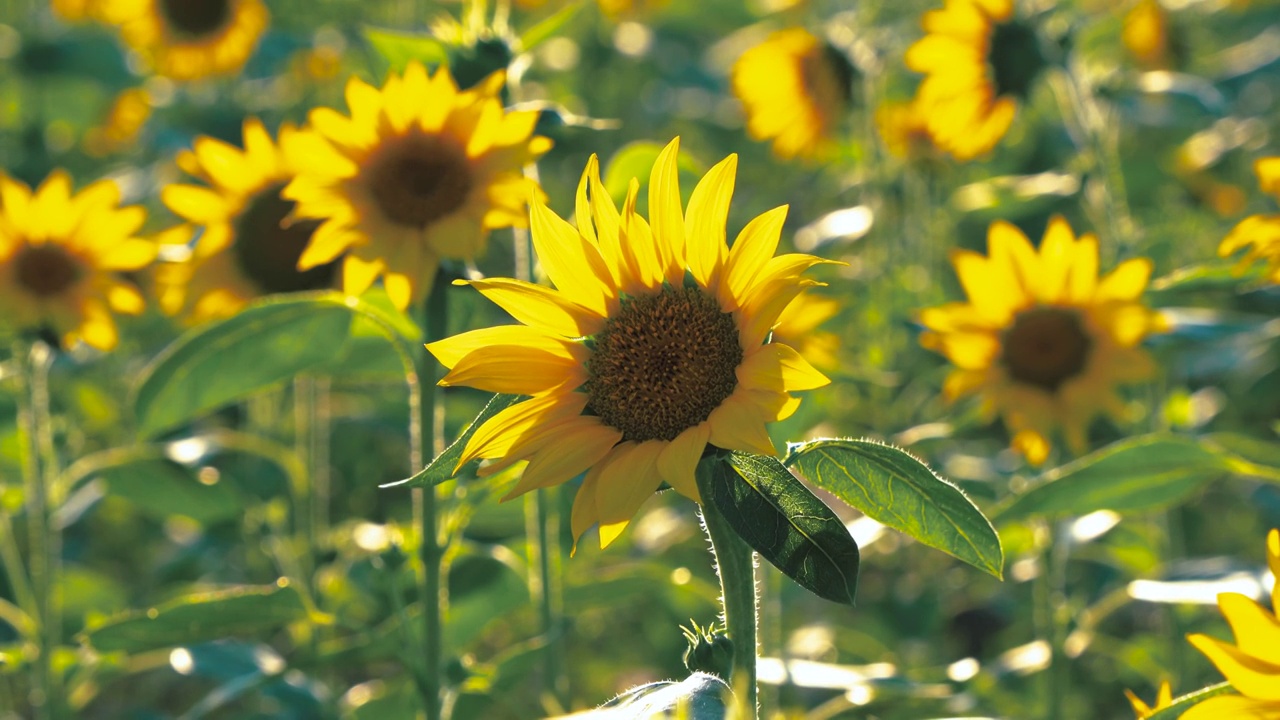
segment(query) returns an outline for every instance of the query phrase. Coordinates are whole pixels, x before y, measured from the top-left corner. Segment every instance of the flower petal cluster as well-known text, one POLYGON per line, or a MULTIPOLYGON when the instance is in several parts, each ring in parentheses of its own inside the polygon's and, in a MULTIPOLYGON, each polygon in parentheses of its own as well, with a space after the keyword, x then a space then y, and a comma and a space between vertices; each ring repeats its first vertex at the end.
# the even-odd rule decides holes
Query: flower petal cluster
MULTIPOLYGON (((1218 596, 1218 607, 1231 627, 1236 640, 1235 645, 1201 634, 1188 635, 1188 640, 1214 664, 1239 694, 1215 696, 1194 706, 1182 715, 1182 720, 1221 720, 1225 718, 1244 720, 1273 720, 1280 717, 1280 580, 1271 591, 1271 610, 1267 609, 1248 597, 1237 593, 1223 593, 1218 596)), ((1280 579, 1280 530, 1272 529, 1267 536, 1267 559, 1272 575, 1280 579)))
POLYGON ((4 324, 16 331, 52 330, 67 347, 80 341, 104 351, 118 345, 118 331, 111 312, 136 315, 142 313, 145 303, 137 287, 119 274, 144 268, 157 256, 154 242, 135 237, 147 215, 139 206, 120 207, 120 190, 113 181, 97 181, 74 194, 69 173, 56 169, 36 190, 0 172, 0 305, 5 311, 4 324))
POLYGON ((1043 463, 1050 449, 1050 433, 1060 428, 1070 448, 1078 454, 1086 451, 1088 423, 1102 411, 1123 418, 1126 409, 1115 387, 1152 377, 1156 366, 1140 344, 1149 334, 1166 329, 1162 317, 1141 302, 1153 266, 1147 258, 1128 259, 1099 279, 1098 239, 1090 233, 1077 238, 1063 217, 1052 218, 1037 251, 1018 228, 1000 220, 989 227, 987 256, 967 250, 954 250, 951 259, 969 300, 924 310, 919 317, 927 329, 920 338, 923 346, 944 354, 955 366, 943 388, 948 399, 977 392, 990 412, 999 412, 1013 437, 1013 445, 1033 464, 1043 463))
POLYGON ((649 181, 647 219, 636 210, 640 184, 634 179, 620 211, 602 186, 595 156, 588 163, 577 192, 575 229, 536 199, 531 205, 533 247, 555 289, 509 279, 486 279, 469 283, 522 324, 477 329, 427 346, 450 371, 440 383, 531 396, 481 424, 466 446, 460 464, 478 458, 496 460, 480 470, 486 476, 525 459, 530 462, 507 498, 564 482, 585 471, 571 514, 574 536, 599 523, 602 548, 617 538, 641 505, 664 482, 693 501, 700 499, 693 472, 708 447, 776 455, 765 424, 791 416, 800 401, 790 393, 822 386, 829 381, 790 346, 770 339, 782 311, 815 282, 802 275, 823 259, 803 254, 775 255, 787 209, 783 205, 748 222, 730 249, 724 231, 737 168, 733 154, 710 169, 694 189, 686 210, 682 205, 677 173, 678 137, 658 156, 649 181))
POLYGON ((523 176, 523 167, 551 148, 551 140, 532 134, 539 114, 535 111, 505 112, 499 96, 506 78, 497 72, 470 90, 460 90, 446 67, 430 76, 420 63, 411 62, 402 76, 391 73, 380 90, 352 77, 345 90, 350 116, 325 107, 311 111, 299 175, 284 189, 284 197, 297 202, 296 217, 322 221, 298 263, 303 271, 343 258, 342 283, 347 294, 359 295, 381 276, 390 298, 401 310, 427 294, 441 258, 471 259, 483 251, 488 232, 499 227, 526 226, 526 199, 542 195, 536 182, 523 176))

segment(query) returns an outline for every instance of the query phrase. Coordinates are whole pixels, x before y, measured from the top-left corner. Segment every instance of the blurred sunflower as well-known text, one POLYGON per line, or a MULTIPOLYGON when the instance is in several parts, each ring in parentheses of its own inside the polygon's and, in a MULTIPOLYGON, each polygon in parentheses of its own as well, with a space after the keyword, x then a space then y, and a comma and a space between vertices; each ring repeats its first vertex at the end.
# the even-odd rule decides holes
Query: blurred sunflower
MULTIPOLYGON (((1202 634, 1188 635, 1188 641, 1214 664, 1239 694, 1215 696, 1194 706, 1182 714, 1182 720, 1219 720, 1226 718, 1245 720, 1273 720, 1280 717, 1280 580, 1276 581, 1271 593, 1271 612, 1243 594, 1223 593, 1218 595, 1218 607, 1231 627, 1237 642, 1233 645, 1202 634)), ((1267 559, 1272 575, 1280 579, 1280 530, 1272 529, 1267 536, 1267 559)))
POLYGON ((1166 67, 1169 61, 1170 29, 1167 13, 1157 0, 1141 0, 1125 14, 1121 37, 1125 47, 1140 66, 1146 69, 1157 69, 1166 67))
POLYGON ((319 223, 288 219, 296 204, 281 197, 281 191, 295 175, 300 132, 288 123, 281 127, 278 147, 258 119, 246 119, 243 128, 244 150, 207 136, 196 139, 192 153, 184 154, 179 164, 206 185, 172 184, 162 190, 162 202, 187 222, 163 234, 162 243, 186 246, 201 229, 189 258, 182 262, 166 263, 156 268, 157 291, 162 310, 171 315, 187 310, 190 321, 197 323, 233 314, 249 302, 264 295, 330 288, 336 285, 336 261, 300 272, 297 262, 319 223))
POLYGON ((989 258, 968 250, 954 250, 951 258, 969 301, 923 310, 920 320, 927 329, 921 336, 921 345, 944 354, 956 366, 944 384, 947 399, 978 391, 988 411, 1000 413, 1013 437, 1013 446, 1033 464, 1044 463, 1050 448, 1049 433, 1060 427, 1070 448, 1078 454, 1087 451, 1087 426, 1100 411, 1122 418, 1125 407, 1114 386, 1149 378, 1156 370, 1151 357, 1138 345, 1148 334, 1165 329, 1163 319, 1139 300, 1150 278, 1151 262, 1144 258, 1126 260, 1104 278, 1098 278, 1098 240, 1089 233, 1077 239, 1063 217, 1053 217, 1037 252, 1018 228, 1001 220, 991 225, 988 238, 989 258))
POLYGON ((92 156, 99 157, 122 151, 134 145, 152 114, 151 95, 145 88, 137 87, 122 90, 109 107, 101 124, 88 130, 83 139, 83 145, 86 153, 92 156))
POLYGON ((381 91, 353 77, 345 90, 351 118, 329 108, 313 109, 300 174, 284 190, 284 197, 298 202, 294 215, 323 221, 298 263, 302 270, 332 262, 345 253, 342 283, 347 294, 360 295, 380 275, 393 302, 401 309, 426 296, 441 258, 471 259, 482 252, 490 229, 526 225, 525 203, 530 196, 542 197, 541 188, 522 174, 522 167, 550 149, 551 140, 533 134, 538 112, 504 112, 498 96, 504 83, 503 73, 495 73, 473 89, 461 92, 446 67, 429 77, 421 64, 412 62, 401 77, 391 73, 381 91))
POLYGON ((140 314, 145 302, 135 286, 123 280, 117 273, 141 269, 157 256, 154 243, 133 237, 146 218, 145 209, 135 206, 119 207, 120 195, 115 182, 99 180, 73 195, 71 178, 65 171, 56 170, 33 192, 29 186, 0 173, 0 306, 3 310, 4 324, 17 331, 50 330, 68 347, 80 340, 103 351, 115 348, 119 336, 111 312, 140 314))
POLYGON ((991 150, 1007 132, 1015 116, 1019 101, 1025 100, 1045 63, 1034 28, 1013 18, 1013 0, 948 0, 944 8, 925 13, 921 22, 928 34, 910 47, 906 54, 906 64, 914 71, 926 74, 916 96, 926 110, 929 132, 938 146, 960 161, 970 160, 991 150))
POLYGON ((1173 701, 1171 687, 1168 681, 1162 681, 1158 691, 1155 706, 1149 706, 1131 691, 1126 688, 1125 693, 1133 708, 1137 720, 1145 720, 1158 711, 1169 707, 1173 701))
POLYGON ((742 101, 747 117, 747 133, 755 140, 773 139, 773 151, 780 158, 804 157, 819 158, 830 154, 833 150, 835 129, 852 103, 854 68, 839 50, 801 27, 774 32, 763 42, 746 51, 735 63, 730 74, 734 93, 742 101))
MULTIPOLYGON (((1272 215, 1252 215, 1239 222, 1219 245, 1218 252, 1221 257, 1227 257, 1243 249, 1249 248, 1236 267, 1236 273, 1241 274, 1258 259, 1268 260, 1268 279, 1273 283, 1280 283, 1280 214, 1272 215)), ((1280 156, 1257 159, 1254 166, 1262 191, 1274 195, 1280 202, 1280 156)))
POLYGON ((928 156, 935 151, 936 147, 928 131, 928 115, 917 100, 905 102, 886 102, 877 109, 875 116, 877 128, 886 147, 893 156, 913 160, 928 156))
POLYGON ((118 26, 125 41, 148 60, 158 74, 181 80, 194 80, 214 75, 235 73, 248 61, 269 23, 269 14, 262 0, 99 0, 102 17, 106 22, 118 26))
POLYGON ((467 443, 460 464, 476 458, 501 459, 481 469, 486 476, 522 460, 530 461, 508 499, 533 489, 562 483, 585 471, 585 479, 575 498, 571 522, 575 539, 598 522, 602 548, 616 539, 645 500, 665 481, 686 497, 699 501, 694 471, 707 446, 776 455, 765 424, 791 416, 800 401, 789 393, 823 386, 829 381, 789 345, 766 341, 783 310, 807 287, 818 285, 801 273, 824 260, 800 253, 773 257, 787 209, 783 205, 748 222, 730 250, 725 244, 725 224, 737 168, 733 154, 708 171, 693 191, 686 216, 682 210, 677 171, 678 137, 657 158, 649 182, 649 221, 635 211, 639 185, 633 178, 621 214, 601 184, 595 155, 589 160, 577 192, 577 230, 535 199, 531 212, 534 248, 556 290, 505 278, 469 283, 524 324, 480 329, 427 346, 450 371, 440 383, 533 396, 486 421, 467 443))

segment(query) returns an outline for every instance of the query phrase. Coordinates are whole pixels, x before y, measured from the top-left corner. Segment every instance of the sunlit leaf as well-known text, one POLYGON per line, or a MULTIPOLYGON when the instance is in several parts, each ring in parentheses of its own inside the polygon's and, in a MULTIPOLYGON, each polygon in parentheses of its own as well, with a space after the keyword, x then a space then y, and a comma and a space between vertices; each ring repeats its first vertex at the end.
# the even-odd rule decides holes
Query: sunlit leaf
POLYGON ((429 68, 448 65, 449 57, 447 46, 435 38, 425 34, 406 33, 385 29, 365 27, 362 33, 369 44, 387 64, 389 69, 396 72, 402 72, 409 63, 416 60, 429 68))
POLYGON ((585 4, 584 0, 577 0, 566 5, 547 17, 528 28, 520 37, 519 41, 521 50, 527 52, 561 31, 568 21, 572 19, 585 4))
POLYGON ((1227 459, 1193 439, 1179 436, 1156 434, 1123 440, 1066 465, 1049 471, 1033 482, 1030 489, 1016 497, 993 514, 1001 524, 1028 517, 1054 517, 1080 515, 1104 509, 1120 512, 1149 511, 1169 506, 1182 500, 1210 481, 1231 471, 1227 459))
POLYGON ((803 587, 825 599, 852 605, 855 598, 860 560, 858 547, 838 517, 775 458, 732 452, 726 456, 708 458, 698 465, 697 480, 704 502, 713 503, 733 530, 753 549, 803 587))
POLYGON ((244 511, 244 502, 233 486, 225 482, 206 484, 199 481, 193 471, 179 464, 163 458, 150 458, 106 468, 97 472, 96 477, 106 482, 107 495, 125 499, 147 515, 161 522, 172 516, 185 516, 205 525, 237 517, 244 511))
POLYGON ((132 653, 178 646, 234 635, 247 635, 265 632, 307 617, 308 613, 297 590, 289 586, 269 585, 265 586, 243 586, 183 596, 144 611, 136 611, 107 620, 88 629, 78 637, 99 652, 127 651, 132 653))
POLYGON ((982 512, 954 485, 940 477, 924 464, 903 450, 877 442, 862 440, 819 440, 795 446, 786 463, 798 469, 805 478, 877 521, 910 535, 925 544, 948 553, 997 577, 1002 577, 1003 553, 998 535, 982 512))
POLYGON ((481 411, 446 450, 427 464, 421 471, 406 479, 382 485, 381 487, 407 486, 412 487, 431 487, 452 479, 455 475, 455 469, 469 439, 482 424, 523 397, 518 395, 495 394, 481 411))

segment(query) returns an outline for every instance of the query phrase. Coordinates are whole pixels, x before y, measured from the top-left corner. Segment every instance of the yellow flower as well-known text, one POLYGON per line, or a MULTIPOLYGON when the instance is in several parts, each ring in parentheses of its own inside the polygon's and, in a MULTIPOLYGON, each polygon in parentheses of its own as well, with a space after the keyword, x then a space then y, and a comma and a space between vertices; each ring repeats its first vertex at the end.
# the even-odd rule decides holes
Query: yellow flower
POLYGON ((1167 13, 1157 0, 1141 0, 1125 15, 1121 38, 1123 43, 1140 66, 1152 69, 1165 67, 1169 58, 1169 26, 1167 13))
POLYGON ((526 225, 525 204, 529 196, 542 196, 538 185, 522 175, 522 167, 550 149, 550 140, 533 134, 538 112, 504 112, 498 95, 504 83, 503 73, 496 73, 471 90, 460 91, 446 67, 429 76, 420 63, 409 63, 403 78, 392 73, 380 91, 352 77, 346 91, 351 118, 324 107, 309 115, 312 129, 299 176, 288 185, 283 196, 297 201, 296 216, 323 220, 298 265, 305 270, 333 261, 344 253, 343 284, 346 293, 360 295, 380 275, 391 299, 401 310, 427 294, 441 258, 471 259, 483 251, 488 232, 494 228, 526 225))
POLYGON ((247 119, 243 126, 244 150, 207 136, 196 139, 193 152, 185 155, 180 163, 206 185, 173 184, 162 190, 163 203, 187 222, 163 234, 162 243, 186 246, 202 228, 187 260, 164 264, 156 270, 157 291, 162 309, 170 315, 188 310, 190 320, 197 323, 233 314, 249 302, 264 295, 330 288, 336 285, 336 262, 301 271, 297 269, 298 260, 319 223, 290 220, 294 203, 281 197, 281 191, 296 174, 300 132, 287 123, 281 129, 278 147, 258 119, 247 119))
POLYGON ((22 331, 47 329, 57 334, 67 347, 79 340, 105 351, 116 346, 119 337, 111 312, 140 314, 145 302, 135 286, 121 279, 117 272, 139 270, 156 258, 155 244, 133 236, 147 217, 140 206, 119 207, 120 193, 114 181, 98 181, 73 195, 71 177, 60 169, 49 175, 36 191, 0 172, 0 306, 5 326, 22 331))
POLYGON ((928 114, 917 99, 907 102, 886 102, 877 109, 875 116, 876 124, 882 139, 890 153, 895 156, 907 159, 916 159, 927 156, 936 149, 928 130, 928 114))
POLYGON ((852 65, 833 47, 803 28, 790 28, 773 33, 763 42, 746 51, 735 63, 730 74, 734 93, 742 101, 747 117, 747 132, 755 140, 773 139, 773 153, 782 158, 802 157, 819 158, 830 154, 834 149, 833 137, 837 126, 850 106, 853 75, 852 65))
POLYGON ((827 369, 833 369, 839 366, 838 353, 839 341, 837 336, 832 333, 817 330, 818 327, 836 315, 840 308, 840 303, 832 298, 805 292, 796 297, 780 314, 773 330, 773 340, 793 347, 816 367, 827 369))
POLYGON ((108 110, 102 124, 89 130, 83 139, 85 150, 90 155, 99 157, 123 150, 133 145, 152 114, 151 97, 148 91, 143 88, 136 87, 126 89, 120 92, 108 110))
POLYGON ((181 80, 194 80, 214 75, 235 73, 242 68, 254 51, 269 22, 269 14, 262 0, 100 0, 103 20, 119 27, 123 39, 150 63, 158 74, 181 80))
POLYGON ((1001 220, 991 225, 988 238, 989 258, 968 250, 953 250, 952 261, 969 301, 923 310, 920 321, 929 329, 920 337, 923 346, 944 354, 956 367, 944 383, 947 399, 978 391, 988 411, 999 412, 1013 437, 1013 444, 1033 465, 1043 463, 1050 449, 1049 433, 1060 427, 1073 452, 1084 453, 1089 422, 1103 410, 1121 418, 1125 408, 1114 386, 1147 378, 1154 373, 1154 362, 1138 344, 1149 334, 1165 328, 1160 316, 1143 305, 1140 299, 1153 267, 1147 258, 1128 259, 1105 277, 1098 278, 1098 240, 1088 233, 1077 240, 1065 219, 1052 218, 1037 253, 1019 229, 1001 220))
POLYGON ((1155 706, 1149 706, 1132 692, 1126 689, 1125 693, 1135 712, 1136 720, 1145 720, 1157 711, 1171 706, 1173 698, 1169 681, 1162 681, 1157 696, 1155 706))
POLYGON ((1280 530, 1272 529, 1267 537, 1267 557, 1272 575, 1278 579, 1271 593, 1271 612, 1246 596, 1236 593, 1218 594, 1218 607, 1231 627, 1237 642, 1233 645, 1202 634, 1190 634, 1187 639, 1213 663, 1239 694, 1217 696, 1196 705, 1182 715, 1182 720, 1274 720, 1280 717, 1280 530))
MULTIPOLYGON (((1253 215, 1238 223, 1221 243, 1217 251, 1221 257, 1227 257, 1247 247, 1248 251, 1235 268, 1240 275, 1254 262, 1264 258, 1268 260, 1268 279, 1273 283, 1280 283, 1280 215, 1253 215)), ((1280 157, 1270 157, 1257 160, 1254 167, 1262 190, 1275 196, 1280 201, 1280 157)))
POLYGON ((507 499, 587 473, 574 503, 571 522, 575 538, 598 522, 602 548, 616 539, 645 500, 665 481, 688 498, 700 500, 693 472, 707 446, 776 455, 765 424, 792 415, 800 401, 789 393, 823 386, 829 381, 790 346, 766 340, 784 308, 807 287, 818 285, 801 274, 824 260, 800 253, 773 257, 787 209, 783 205, 748 222, 730 250, 725 243, 725 226, 738 160, 733 154, 712 168, 694 188, 686 214, 682 209, 676 165, 678 137, 657 158, 650 178, 648 221, 635 210, 639 184, 633 179, 621 214, 601 184, 595 155, 589 160, 577 192, 577 230, 535 199, 530 212, 535 251, 556 290, 504 278, 469 283, 524 324, 475 330, 427 346, 450 371, 440 383, 532 396, 482 424, 468 443, 461 460, 502 458, 480 470, 487 476, 523 459, 530 462, 507 499))
POLYGON ((911 46, 905 55, 908 68, 926 74, 916 96, 927 110, 929 132, 938 146, 959 160, 970 160, 991 150, 1007 132, 1015 116, 1019 100, 1026 98, 1044 62, 1034 28, 1013 19, 1013 0, 948 0, 944 9, 930 11, 923 16, 922 25, 929 34, 911 46))

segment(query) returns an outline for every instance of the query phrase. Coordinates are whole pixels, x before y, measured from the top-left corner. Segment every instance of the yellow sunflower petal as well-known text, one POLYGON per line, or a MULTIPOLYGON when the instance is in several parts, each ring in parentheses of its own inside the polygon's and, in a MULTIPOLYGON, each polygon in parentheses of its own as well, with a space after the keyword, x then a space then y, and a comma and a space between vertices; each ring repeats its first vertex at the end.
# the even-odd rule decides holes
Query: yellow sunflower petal
POLYGON ((1074 248, 1075 238, 1072 229, 1062 216, 1056 215, 1050 219, 1041 243, 1039 255, 1040 260, 1039 267, 1040 273, 1031 288, 1041 302, 1046 303, 1056 302, 1064 298, 1065 286, 1075 258, 1074 248))
POLYGON ((365 260, 350 254, 345 258, 343 266, 343 290, 347 295, 358 296, 365 292, 385 269, 385 263, 382 259, 365 260))
POLYGON ((1280 197, 1280 157, 1268 157, 1256 160, 1254 164, 1254 170, 1259 179, 1260 190, 1280 197))
POLYGON ((1188 635, 1188 641, 1211 661, 1236 690, 1249 697, 1259 700, 1280 701, 1280 667, 1246 654, 1237 647, 1201 634, 1188 635))
POLYGON ((1237 593, 1223 593, 1218 596, 1219 609, 1230 625, 1237 641, 1237 645, 1240 651, 1261 661, 1277 666, 1277 675, 1276 682, 1280 684, 1280 621, 1251 598, 1237 593))
MULTIPOLYGON (((596 505, 596 487, 601 468, 610 461, 608 456, 589 470, 577 492, 571 512, 571 530, 573 538, 573 547, 571 551, 571 556, 576 555, 577 544, 583 534, 592 526, 599 522, 599 515, 596 505)), ((617 447, 611 452, 618 452, 617 447)))
POLYGON ((963 288, 976 310, 989 320, 1000 325, 1007 322, 1016 308, 1026 300, 1020 282, 1006 267, 994 266, 986 257, 967 250, 952 251, 952 261, 963 288))
POLYGON ((685 241, 685 253, 689 270, 703 287, 711 287, 720 270, 721 264, 727 259, 726 224, 734 186, 738 159, 736 154, 732 154, 711 168, 695 187, 688 204, 688 216, 685 221, 687 235, 685 241))
POLYGON ((596 489, 596 506, 599 513, 601 549, 605 548, 619 536, 639 509, 658 488, 662 479, 657 467, 658 458, 666 443, 657 439, 637 444, 612 456, 609 465, 603 469, 598 479, 596 489))
POLYGON ((684 431, 666 445, 658 456, 657 467, 662 478, 678 492, 696 502, 701 502, 695 476, 696 469, 710 437, 710 429, 707 423, 702 423, 684 431))
POLYGON ((1267 561, 1273 577, 1273 587, 1271 593, 1273 610, 1277 617, 1280 617, 1280 529, 1272 529, 1267 535, 1267 561))
POLYGON ((451 369, 466 355, 473 351, 485 347, 503 345, 535 348, 579 362, 585 362, 588 352, 581 344, 550 335, 540 329, 523 325, 504 325, 473 330, 432 343, 426 346, 441 364, 451 369))
POLYGON ((533 456, 515 487, 501 499, 506 501, 532 490, 562 483, 585 471, 603 459, 621 439, 622 433, 601 423, 597 417, 582 417, 573 423, 562 428, 556 441, 547 445, 533 456))
POLYGON ((827 385, 831 380, 810 365, 796 350, 785 344, 773 342, 752 350, 738 367, 736 373, 739 383, 746 388, 759 388, 783 392, 813 389, 827 385))
POLYGON ((681 204, 678 175, 679 137, 676 137, 661 151, 652 168, 648 191, 649 199, 649 218, 658 262, 667 281, 674 285, 681 283, 684 275, 685 243, 685 226, 681 204))
POLYGON ((1151 713, 1152 709, 1143 701, 1139 698, 1130 690, 1126 688, 1124 692, 1130 703, 1137 717, 1141 720, 1151 713))
POLYGON ((1152 262, 1146 258, 1134 258, 1122 263, 1100 281, 1095 296, 1096 301, 1116 300, 1125 301, 1137 300, 1145 290, 1152 271, 1152 262))
POLYGON ((197 225, 205 225, 225 221, 233 212, 223 197, 213 190, 192 185, 172 184, 162 189, 161 198, 165 205, 176 214, 197 225))
POLYGON ((463 357, 438 383, 443 386, 463 385, 491 392, 530 395, 556 390, 571 390, 586 381, 585 368, 579 362, 536 348, 501 346, 476 349, 463 357))
POLYGON ((1067 299, 1074 303, 1086 303, 1093 297, 1096 291, 1098 279, 1099 255, 1098 238, 1091 234, 1084 234, 1074 246, 1074 261, 1071 266, 1067 282, 1067 299))
POLYGON ((789 208, 784 205, 757 216, 742 229, 729 252, 726 267, 726 277, 722 287, 721 301, 732 300, 736 307, 766 264, 773 256, 779 241, 782 227, 789 208))
POLYGON ((145 302, 141 293, 133 286, 123 283, 112 283, 107 292, 107 300, 110 307, 115 311, 121 313, 135 315, 141 314, 145 308, 145 302))
POLYGON ((85 343, 100 350, 107 351, 112 350, 118 343, 118 333, 115 323, 103 302, 93 299, 84 301, 82 308, 82 317, 80 325, 73 332, 72 337, 78 336, 85 343))
POLYGON ((1260 700, 1233 694, 1213 697, 1190 708, 1180 715, 1180 720, 1274 720, 1280 716, 1280 703, 1266 700, 1260 700))
POLYGON ((707 420, 710 431, 709 442, 714 445, 723 449, 758 453, 773 456, 777 456, 777 451, 769 436, 759 412, 747 398, 736 392, 724 400, 719 407, 712 411, 707 420))
POLYGON ((565 337, 572 338, 594 335, 603 325, 603 318, 576 304, 564 299, 554 290, 522 281, 498 278, 469 281, 456 281, 462 284, 469 284, 521 322, 540 327, 565 337))
POLYGON ((567 393, 533 398, 516 404, 501 411, 477 428, 465 447, 456 469, 473 459, 501 457, 509 453, 514 445, 533 429, 548 426, 574 416, 580 415, 588 399, 584 393, 567 393))
POLYGON ((136 239, 129 239, 115 245, 101 254, 98 259, 97 263, 100 268, 105 269, 126 271, 139 269, 154 261, 158 252, 158 245, 151 241, 136 239))
POLYGON ((645 219, 636 212, 635 207, 639 190, 639 182, 633 178, 630 183, 621 216, 622 228, 620 237, 623 257, 631 269, 632 279, 640 286, 632 290, 646 289, 650 290, 659 286, 665 278, 665 274, 661 256, 655 244, 651 229, 645 219))
POLYGON ((1012 447, 1024 456, 1029 464, 1033 466, 1039 466, 1047 460, 1051 446, 1048 440, 1042 433, 1028 429, 1016 433, 1011 442, 1012 447))
POLYGON ((539 201, 533 200, 530 211, 532 241, 539 260, 548 277, 565 298, 601 316, 607 313, 608 301, 612 295, 612 279, 596 246, 581 235, 577 229, 559 217, 539 201))

